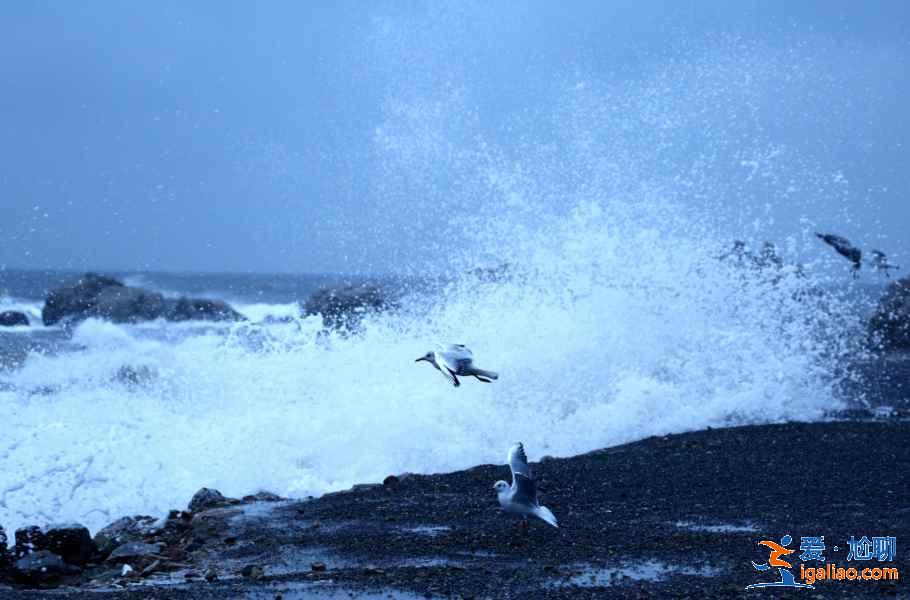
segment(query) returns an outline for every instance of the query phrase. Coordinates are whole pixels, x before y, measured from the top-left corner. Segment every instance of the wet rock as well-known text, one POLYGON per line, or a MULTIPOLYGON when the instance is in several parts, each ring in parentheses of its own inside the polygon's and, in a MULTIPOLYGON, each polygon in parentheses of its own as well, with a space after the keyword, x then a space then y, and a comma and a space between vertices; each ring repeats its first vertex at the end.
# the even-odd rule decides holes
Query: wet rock
POLYGON ((24 313, 16 311, 5 311, 0 313, 0 327, 30 326, 29 318, 24 313))
POLYGON ((157 378, 158 374, 155 368, 147 365, 124 365, 119 368, 114 376, 114 381, 123 385, 129 388, 136 388, 149 385, 157 378))
POLYGON ((180 298, 166 316, 169 321, 242 321, 247 319, 225 302, 218 300, 187 298, 180 298))
POLYGON ((311 570, 314 572, 325 572, 327 569, 325 563, 321 562, 315 562, 311 564, 311 570))
POLYGON ((196 513, 204 510, 226 506, 232 503, 231 499, 226 498, 217 490, 209 488, 200 488, 193 496, 188 505, 188 511, 192 513, 196 513))
POLYGON ((93 540, 102 558, 107 558, 115 548, 129 542, 141 541, 143 537, 153 530, 156 520, 149 516, 134 516, 119 519, 97 532, 93 540))
POLYGON ((251 564, 243 567, 240 572, 241 576, 255 581, 264 578, 264 569, 259 565, 255 565, 251 564))
POLYGON ((8 539, 4 528, 0 525, 0 572, 4 571, 9 566, 11 559, 7 546, 8 539))
POLYGON ((66 564, 60 556, 45 550, 39 550, 19 558, 14 564, 13 573, 14 579, 23 583, 37 584, 54 582, 66 575, 74 575, 80 572, 79 568, 66 564))
POLYGON ((76 524, 67 525, 54 525, 43 528, 33 542, 35 550, 47 550, 59 556, 67 563, 73 565, 84 566, 95 556, 97 549, 86 527, 76 524))
POLYGON ((227 304, 219 300, 184 298, 177 300, 168 300, 160 293, 142 288, 129 286, 116 279, 88 272, 74 283, 54 290, 48 294, 42 314, 45 325, 52 325, 63 321, 76 322, 92 317, 104 319, 119 323, 135 323, 163 318, 174 321, 201 320, 214 321, 243 320, 242 316, 227 304))
POLYGON ((146 563, 150 564, 159 557, 162 547, 160 543, 149 544, 144 542, 135 541, 123 544, 115 548, 108 557, 107 561, 111 563, 128 563, 133 564, 142 563, 146 563))
POLYGON ((15 540, 14 552, 17 558, 41 549, 43 542, 42 537, 41 528, 37 526, 28 526, 17 529, 14 534, 15 540))
POLYGON ((104 289, 97 295, 91 316, 95 316, 119 323, 132 323, 143 322, 158 319, 165 315, 166 304, 162 294, 141 288, 129 287, 109 287, 104 289))
POLYGON ((151 575, 157 571, 162 567, 162 560, 155 560, 148 566, 142 570, 141 575, 143 577, 147 577, 151 575))
POLYGON ((53 325, 67 318, 79 320, 90 317, 96 305, 97 297, 105 288, 125 288, 123 283, 113 278, 103 276, 93 273, 87 273, 72 285, 56 289, 50 292, 46 299, 42 314, 42 318, 45 325, 53 325))
POLYGON ((872 316, 869 322, 869 335, 874 345, 884 350, 910 350, 910 276, 890 284, 872 316))
POLYGON ((364 315, 381 311, 392 307, 393 304, 384 289, 374 285, 362 284, 364 285, 350 285, 324 288, 315 292, 308 298, 303 307, 304 316, 318 315, 322 316, 324 328, 343 330, 356 330, 364 315))
POLYGON ((166 303, 162 294, 140 288, 126 286, 119 280, 88 272, 72 285, 53 290, 47 297, 42 313, 42 319, 46 325, 52 325, 65 320, 74 322, 93 317, 105 319, 120 323, 132 323, 157 319, 165 315, 166 303))
POLYGON ((265 491, 260 491, 255 494, 245 496, 241 499, 245 502, 276 502, 285 500, 285 498, 273 493, 265 491))

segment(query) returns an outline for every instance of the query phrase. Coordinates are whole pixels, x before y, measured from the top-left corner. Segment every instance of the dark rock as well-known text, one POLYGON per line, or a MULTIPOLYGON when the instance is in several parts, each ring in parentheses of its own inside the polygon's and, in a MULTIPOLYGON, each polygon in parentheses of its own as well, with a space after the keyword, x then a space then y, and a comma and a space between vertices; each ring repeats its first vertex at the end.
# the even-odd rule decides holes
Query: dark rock
POLYGON ((267 491, 261 491, 254 494, 245 496, 241 499, 245 502, 278 502, 286 499, 278 495, 267 491))
POLYGON ((159 557, 162 547, 160 543, 151 544, 137 541, 122 544, 113 550, 106 560, 110 563, 124 563, 145 562, 150 564, 159 557))
POLYGON ((116 279, 92 273, 86 273, 73 285, 53 290, 47 297, 42 313, 42 318, 45 325, 53 325, 66 318, 77 319, 89 318, 94 308, 98 296, 105 288, 124 288, 124 284, 116 279))
POLYGON ((325 563, 321 562, 315 562, 311 564, 311 570, 314 572, 323 572, 327 570, 325 563))
POLYGON ((261 580, 264 576, 264 571, 262 567, 258 565, 250 564, 243 567, 240 573, 244 578, 255 580, 261 580))
POLYGON ((203 321, 242 321, 246 319, 225 302, 217 300, 186 298, 180 298, 166 316, 169 321, 188 321, 192 320, 203 321))
POLYGON ((141 541, 154 527, 156 520, 149 516, 136 516, 132 517, 124 517, 105 527, 96 533, 94 541, 99 553, 102 558, 107 558, 115 548, 129 542, 141 541))
POLYGON ((242 316, 227 304, 219 300, 181 298, 175 301, 165 299, 162 294, 142 288, 127 286, 117 279, 89 273, 84 275, 72 285, 53 290, 47 297, 42 316, 45 325, 52 325, 62 321, 76 322, 92 317, 105 319, 119 323, 135 323, 163 318, 175 321, 200 320, 243 320, 242 316))
POLYGON ((362 284, 323 288, 313 293, 307 300, 303 307, 303 312, 306 316, 321 315, 326 328, 342 330, 355 330, 358 326, 364 315, 381 311, 392 307, 393 304, 384 290, 376 285, 362 284))
POLYGON ((89 316, 94 316, 107 319, 116 323, 134 323, 154 320, 165 316, 165 300, 162 294, 140 288, 128 287, 109 287, 101 290, 96 297, 94 306, 89 316))
POLYGON ((870 320, 869 325, 869 333, 873 343, 878 347, 884 350, 910 350, 910 276, 890 284, 870 320))
POLYGON ((400 483, 400 479, 394 475, 389 475, 384 479, 382 483, 383 487, 389 489, 393 489, 397 487, 400 483))
POLYGON ((0 312, 0 327, 29 326, 30 324, 28 317, 24 313, 16 311, 7 311, 3 312, 0 312))
POLYGON ((35 550, 47 550, 59 556, 68 564, 84 566, 95 556, 97 549, 86 527, 76 524, 70 525, 54 525, 46 527, 40 530, 40 534, 32 541, 35 550))
POLYGON ((2 526, 0 526, 0 572, 4 571, 9 566, 11 559, 7 546, 7 541, 8 541, 6 533, 2 526))
POLYGON ((147 577, 151 575, 160 569, 162 565, 162 561, 156 559, 148 566, 144 568, 141 572, 141 577, 147 577))
POLYGON ((20 582, 33 584, 54 582, 66 575, 74 575, 80 572, 79 568, 66 564, 60 556, 45 550, 41 550, 26 555, 18 559, 14 564, 13 577, 20 582))
POLYGON ((223 507, 232 503, 232 500, 224 497, 218 490, 207 488, 200 488, 193 496, 188 505, 188 511, 194 513, 213 508, 223 507))
POLYGON ((37 526, 28 526, 17 529, 14 534, 15 542, 14 551, 17 558, 42 549, 44 542, 41 528, 37 526))

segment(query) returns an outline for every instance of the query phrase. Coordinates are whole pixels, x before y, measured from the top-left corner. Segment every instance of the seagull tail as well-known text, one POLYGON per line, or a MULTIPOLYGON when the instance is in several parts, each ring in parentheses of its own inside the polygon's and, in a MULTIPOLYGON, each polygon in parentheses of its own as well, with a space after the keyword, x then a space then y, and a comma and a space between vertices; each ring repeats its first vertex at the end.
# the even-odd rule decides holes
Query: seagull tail
POLYGON ((474 368, 471 374, 481 380, 488 383, 494 380, 498 380, 498 373, 477 368, 474 368))
POLYGON ((549 509, 544 506, 537 506, 534 510, 533 514, 553 527, 558 528, 557 521, 555 516, 549 509))

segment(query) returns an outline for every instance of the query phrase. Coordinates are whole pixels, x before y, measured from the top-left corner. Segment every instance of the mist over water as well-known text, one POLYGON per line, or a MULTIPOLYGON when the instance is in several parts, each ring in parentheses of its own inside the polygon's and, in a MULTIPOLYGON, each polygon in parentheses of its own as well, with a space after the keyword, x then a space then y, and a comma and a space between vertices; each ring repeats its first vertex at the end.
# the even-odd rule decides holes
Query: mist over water
MULTIPOLYGON (((77 520, 95 529, 124 514, 159 514, 184 504, 203 485, 236 496, 263 489, 290 496, 314 495, 404 472, 442 472, 502 460, 509 443, 522 440, 531 456, 568 455, 655 435, 714 426, 822 417, 840 404, 833 391, 862 322, 845 293, 836 292, 844 276, 815 263, 814 227, 835 208, 847 217, 848 182, 837 166, 778 139, 774 118, 788 102, 767 95, 771 81, 812 78, 812 95, 839 85, 834 74, 819 68, 824 43, 800 52, 730 38, 694 43, 674 58, 603 79, 571 65, 553 77, 531 77, 520 98, 491 107, 476 100, 471 77, 418 62, 392 76, 385 66, 404 59, 449 18, 443 13, 421 28, 405 15, 378 15, 364 44, 376 57, 370 75, 388 89, 379 120, 361 142, 371 155, 369 174, 378 211, 397 211, 400 216, 364 231, 365 247, 379 239, 401 240, 413 273, 446 276, 442 290, 406 295, 399 310, 367 317, 358 335, 325 333, 317 316, 276 324, 122 326, 91 320, 75 328, 72 351, 30 354, 22 367, 5 374, 0 392, 0 521, 9 529, 32 522, 77 520), (469 382, 454 390, 435 371, 414 361, 438 341, 468 344, 479 365, 502 374, 494 385, 469 382), (776 242, 786 264, 781 270, 744 268, 717 259, 740 237, 756 247, 766 239, 776 242), (125 366, 143 375, 135 380, 117 376, 125 366), (798 276, 796 262, 804 263, 807 277, 798 276)), ((292 313, 290 300, 237 306, 253 318, 292 313)))

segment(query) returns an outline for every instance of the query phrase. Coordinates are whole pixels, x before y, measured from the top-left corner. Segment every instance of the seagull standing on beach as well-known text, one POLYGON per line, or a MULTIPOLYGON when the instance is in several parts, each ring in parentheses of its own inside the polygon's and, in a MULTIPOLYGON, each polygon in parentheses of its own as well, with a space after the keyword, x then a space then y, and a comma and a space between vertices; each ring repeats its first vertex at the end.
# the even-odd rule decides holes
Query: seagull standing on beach
POLYGON ((853 276, 856 277, 857 273, 861 269, 862 251, 845 238, 834 234, 826 234, 816 233, 817 237, 827 244, 833 247, 837 253, 846 258, 853 263, 853 276))
POLYGON ((558 527, 556 518, 550 510, 538 503, 536 483, 532 475, 522 443, 519 442, 510 449, 507 459, 512 473, 512 483, 510 487, 506 481, 497 481, 493 486, 497 493, 499 502, 503 511, 522 516, 523 527, 527 528, 527 516, 533 516, 542 520, 553 527, 558 527))
POLYGON ((423 357, 418 358, 415 362, 425 361, 436 367, 455 388, 461 384, 457 376, 472 376, 485 383, 490 383, 498 378, 498 373, 481 369, 473 365, 473 353, 466 346, 459 344, 445 346, 440 346, 434 351, 427 352, 423 357))

